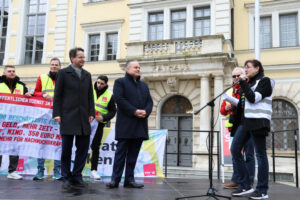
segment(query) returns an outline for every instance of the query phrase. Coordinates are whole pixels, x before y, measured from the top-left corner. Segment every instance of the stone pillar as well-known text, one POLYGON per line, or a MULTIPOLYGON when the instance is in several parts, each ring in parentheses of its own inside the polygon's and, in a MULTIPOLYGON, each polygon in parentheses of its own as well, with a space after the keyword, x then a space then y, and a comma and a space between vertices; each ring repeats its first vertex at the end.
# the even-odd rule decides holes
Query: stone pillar
MULTIPOLYGON (((201 76, 200 87, 200 108, 201 108, 207 104, 210 99, 211 94, 210 89, 209 79, 209 75, 203 75, 201 76)), ((199 113, 200 115, 200 130, 203 130, 208 131, 210 128, 210 115, 211 111, 209 106, 205 108, 199 113)), ((206 143, 207 133, 200 133, 200 146, 199 150, 202 151, 207 151, 206 143)))
MULTIPOLYGON (((221 117, 219 113, 220 111, 220 107, 222 103, 222 96, 215 100, 214 115, 214 122, 216 125, 214 130, 220 130, 220 125, 219 127, 221 117), (218 116, 219 114, 219 118, 218 116), (216 121, 217 120, 219 121, 216 121)), ((215 97, 220 94, 223 90, 223 75, 215 75, 214 78, 214 97, 215 97)))

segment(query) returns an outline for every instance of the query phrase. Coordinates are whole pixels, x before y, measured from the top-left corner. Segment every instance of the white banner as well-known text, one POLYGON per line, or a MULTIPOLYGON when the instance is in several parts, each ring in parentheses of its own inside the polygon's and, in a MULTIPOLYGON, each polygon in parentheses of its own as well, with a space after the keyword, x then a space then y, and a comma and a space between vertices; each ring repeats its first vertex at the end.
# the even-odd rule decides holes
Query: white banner
MULTIPOLYGON (((35 174, 37 169, 37 163, 36 158, 42 158, 60 160, 61 152, 61 137, 59 133, 59 124, 52 120, 52 103, 36 97, 27 98, 21 95, 0 94, 0 155, 18 155, 21 156, 19 160, 18 171, 24 174, 35 174)), ((137 165, 135 169, 135 176, 140 177, 150 176, 151 177, 163 177, 162 166, 163 168, 163 158, 166 139, 167 134, 167 130, 153 130, 149 132, 149 140, 144 141, 137 161, 137 165)), ((114 129, 105 128, 101 144, 100 155, 98 162, 98 171, 101 176, 111 176, 114 157, 117 141, 114 140, 115 136, 114 129)), ((0 173, 7 173, 7 156, 4 156, 3 159, 0 173)), ((53 168, 53 164, 51 160, 46 160, 45 165, 47 169, 47 174, 51 174, 53 168)), ((94 120, 91 124, 92 131, 91 138, 91 142, 97 128, 98 123, 94 120)), ((85 166, 83 174, 88 176, 90 172, 90 161, 85 166)), ((73 159, 75 154, 75 146, 73 149, 73 159)))

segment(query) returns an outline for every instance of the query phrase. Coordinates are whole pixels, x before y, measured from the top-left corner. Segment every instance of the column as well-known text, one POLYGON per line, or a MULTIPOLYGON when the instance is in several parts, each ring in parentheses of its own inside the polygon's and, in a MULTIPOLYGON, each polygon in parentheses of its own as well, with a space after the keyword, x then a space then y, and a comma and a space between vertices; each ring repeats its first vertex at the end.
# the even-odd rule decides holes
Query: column
MULTIPOLYGON (((201 78, 200 85, 200 108, 201 108, 207 104, 210 99, 210 93, 211 95, 210 88, 209 79, 209 75, 202 75, 201 78)), ((208 106, 200 112, 200 130, 205 131, 209 131, 210 129, 210 115, 211 111, 209 110, 212 109, 208 106)), ((200 146, 199 150, 203 151, 207 151, 206 142, 206 140, 208 133, 200 133, 200 146)))
MULTIPOLYGON (((220 125, 219 127, 220 121, 220 116, 219 111, 220 113, 220 107, 222 103, 222 96, 215 100, 214 115, 214 122, 216 125, 214 130, 220 130, 220 125), (218 116, 219 114, 219 118, 218 116)), ((214 97, 215 97, 221 93, 222 91, 223 93, 223 75, 219 74, 221 75, 215 75, 214 78, 214 97)))

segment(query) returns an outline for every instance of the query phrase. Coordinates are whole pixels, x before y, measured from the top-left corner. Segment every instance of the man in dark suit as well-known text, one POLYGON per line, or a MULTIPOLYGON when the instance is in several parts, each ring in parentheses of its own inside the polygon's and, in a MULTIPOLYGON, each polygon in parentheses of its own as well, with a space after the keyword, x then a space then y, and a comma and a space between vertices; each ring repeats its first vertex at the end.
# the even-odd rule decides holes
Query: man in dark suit
POLYGON ((135 188, 141 188, 145 186, 135 182, 134 175, 134 170, 139 152, 143 141, 149 139, 148 134, 148 117, 152 111, 153 103, 148 86, 145 82, 140 81, 140 64, 135 60, 131 60, 126 63, 126 74, 124 78, 120 78, 115 81, 113 91, 116 103, 117 103, 117 115, 115 133, 116 134, 115 138, 118 142, 114 160, 111 182, 106 185, 109 188, 118 188, 124 168, 125 163, 126 161, 126 165, 124 187, 135 188))
POLYGON ((61 69, 58 73, 57 79, 55 84, 55 88, 53 106, 53 117, 56 122, 60 123, 60 133, 62 137, 61 171, 64 183, 62 187, 67 188, 71 185, 81 187, 85 187, 86 185, 82 180, 82 171, 84 167, 89 147, 89 145, 91 130, 90 122, 92 122, 95 114, 94 105, 93 88, 92 83, 91 74, 82 68, 85 61, 84 50, 81 48, 74 48, 69 51, 69 55, 71 63, 67 68, 61 69), (75 140, 76 152, 73 170, 70 170, 71 164, 71 159, 74 135, 76 139, 75 140))

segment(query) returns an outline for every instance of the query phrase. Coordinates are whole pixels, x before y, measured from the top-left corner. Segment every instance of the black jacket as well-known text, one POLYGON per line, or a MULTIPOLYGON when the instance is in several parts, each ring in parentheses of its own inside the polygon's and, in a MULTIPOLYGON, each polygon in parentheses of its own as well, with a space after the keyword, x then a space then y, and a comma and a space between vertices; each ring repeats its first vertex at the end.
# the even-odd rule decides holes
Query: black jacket
POLYGON ((95 116, 94 104, 93 89, 91 75, 90 73, 83 69, 82 70, 81 78, 79 78, 74 69, 70 66, 66 68, 62 69, 58 72, 57 79, 55 83, 54 99, 53 104, 53 118, 57 116, 61 116, 60 133, 62 135, 91 135, 91 127, 89 121, 89 116, 95 116))
POLYGON ((120 78, 115 81, 113 91, 116 103, 117 103, 117 115, 115 132, 116 134, 116 140, 123 139, 148 139, 148 117, 152 111, 153 103, 148 86, 138 78, 137 80, 134 80, 133 77, 126 73, 125 78, 120 78), (147 115, 146 118, 137 118, 134 114, 137 109, 146 110, 147 115))
MULTIPOLYGON (((248 83, 246 81, 242 81, 240 82, 241 86, 241 91, 250 103, 254 103, 255 101, 255 94, 253 93, 255 92, 259 92, 262 96, 262 99, 271 95, 273 90, 271 84, 270 80, 268 77, 264 77, 263 73, 259 73, 254 77, 250 79, 248 83), (255 85, 257 79, 258 80, 261 79, 256 88, 255 91, 253 92, 250 88, 255 85)), ((268 119, 262 118, 245 118, 244 115, 244 108, 242 100, 242 98, 240 98, 239 106, 242 110, 242 115, 241 117, 245 132, 246 131, 255 131, 257 135, 258 134, 261 134, 266 135, 270 130, 270 122, 268 119)))
MULTIPOLYGON (((113 94, 108 104, 108 113, 106 114, 102 114, 103 120, 104 122, 108 122, 109 121, 115 116, 116 112, 116 107, 115 102, 113 94)), ((97 82, 95 82, 94 86, 95 92, 96 90, 97 98, 99 98, 108 88, 108 86, 107 86, 101 90, 98 90, 97 86, 97 82)))
POLYGON ((0 78, 0 83, 3 83, 4 82, 8 87, 12 89, 12 93, 13 93, 16 87, 17 82, 18 83, 22 85, 23 85, 24 89, 23 91, 23 95, 28 92, 28 88, 26 87, 25 83, 21 82, 19 77, 17 75, 14 80, 10 83, 5 75, 2 75, 0 78))

